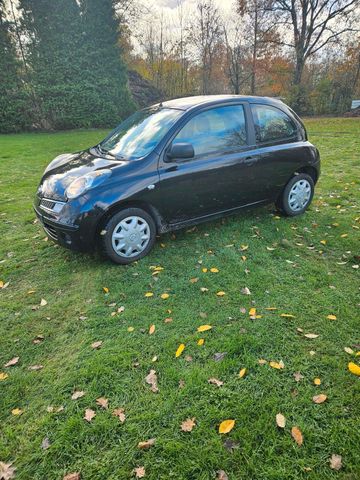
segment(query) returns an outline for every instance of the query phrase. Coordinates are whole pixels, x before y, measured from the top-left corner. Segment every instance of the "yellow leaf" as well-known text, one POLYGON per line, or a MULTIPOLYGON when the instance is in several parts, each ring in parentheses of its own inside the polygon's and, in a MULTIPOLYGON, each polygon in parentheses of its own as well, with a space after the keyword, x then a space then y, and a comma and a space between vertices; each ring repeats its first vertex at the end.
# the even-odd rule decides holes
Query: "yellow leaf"
POLYGON ((320 243, 324 245, 326 245, 327 241, 325 240, 321 240, 320 243))
POLYGON ((317 378, 314 379, 314 384, 318 386, 321 385, 321 379, 317 377, 317 378))
POLYGON ((274 361, 270 361, 269 363, 270 367, 274 368, 275 369, 280 369, 284 368, 283 364, 281 363, 276 362, 274 361))
POLYGON ((241 251, 246 251, 248 249, 248 245, 241 245, 241 251))
POLYGON ((330 320, 336 320, 337 319, 336 315, 331 314, 327 316, 327 319, 330 320))
POLYGON ((208 269, 206 268, 202 268, 202 272, 205 273, 207 273, 208 269))
POLYGON ((11 411, 12 415, 16 416, 20 416, 23 412, 21 409, 17 408, 16 408, 11 411))
POLYGON ((210 272, 214 273, 218 273, 219 271, 217 268, 213 267, 214 268, 210 268, 210 272))
POLYGON ((151 335, 155 332, 155 328, 156 328, 154 324, 152 324, 149 329, 149 335, 151 335))
POLYGON ((221 422, 219 426, 219 433, 224 434, 229 433, 233 428, 235 424, 235 420, 229 419, 221 422))
POLYGON ((348 367, 349 371, 355 375, 360 376, 360 367, 354 363, 353 362, 349 362, 348 367))
POLYGON ((301 431, 297 426, 293 426, 291 430, 291 434, 293 438, 300 447, 303 443, 303 436, 301 431))
POLYGON ((360 351, 359 351, 357 352, 356 352, 355 356, 360 356, 360 351))
POLYGON ((130 326, 131 327, 128 327, 127 331, 129 332, 133 332, 134 331, 134 327, 130 326))
POLYGON ((109 293, 109 288, 107 287, 103 287, 104 294, 105 293, 109 293))
POLYGON ((205 340, 202 338, 198 340, 197 344, 198 346, 202 346, 203 345, 205 340))
POLYGON ((251 317, 256 315, 256 308, 250 308, 249 312, 249 316, 251 316, 251 317))
POLYGON ((152 297, 154 294, 151 292, 146 292, 145 295, 145 297, 152 297))
POLYGON ((239 373, 239 377, 241 378, 245 376, 246 374, 246 368, 242 368, 239 373))
POLYGON ((168 299, 170 295, 167 293, 163 293, 162 295, 161 293, 161 298, 165 300, 166 299, 168 299))
POLYGON ((295 316, 291 314, 282 313, 280 316, 284 318, 295 318, 295 316))
POLYGON ((275 307, 266 307, 265 310, 270 311, 274 311, 278 309, 275 307))
POLYGON ((197 328, 198 333, 199 332, 204 332, 212 329, 212 326, 210 325, 202 325, 197 328))
POLYGON ((327 400, 327 396, 324 394, 321 394, 313 396, 313 402, 317 404, 319 404, 323 403, 327 400))
POLYGON ((349 235, 347 234, 343 234, 342 233, 341 238, 345 238, 349 235))
POLYGON ((241 257, 242 261, 246 261, 247 257, 244 255, 242 256, 241 257))
POLYGON ((6 373, 0 372, 0 381, 2 381, 8 378, 8 374, 6 373))
POLYGON ((350 355, 353 355, 354 353, 354 351, 349 347, 344 347, 344 351, 350 355))
POLYGON ((185 348, 185 345, 184 344, 180 344, 175 354, 175 357, 178 358, 183 352, 185 348))
POLYGON ((220 297, 224 296, 225 294, 225 292, 223 291, 219 291, 219 293, 218 291, 216 295, 220 297))

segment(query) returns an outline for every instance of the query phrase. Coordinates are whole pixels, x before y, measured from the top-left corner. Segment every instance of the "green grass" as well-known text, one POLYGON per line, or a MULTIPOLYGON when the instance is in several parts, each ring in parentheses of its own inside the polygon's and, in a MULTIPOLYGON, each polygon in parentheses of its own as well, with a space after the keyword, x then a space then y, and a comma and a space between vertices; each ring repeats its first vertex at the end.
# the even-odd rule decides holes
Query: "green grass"
POLYGON ((34 220, 31 202, 44 167, 58 153, 77 150, 95 143, 106 133, 100 130, 0 136, 1 247, 0 280, 11 283, 1 291, 1 324, 0 371, 8 373, 8 378, 0 383, 0 461, 15 462, 17 480, 56 480, 71 472, 80 471, 82 479, 120 480, 131 478, 134 467, 144 465, 147 480, 203 480, 215 478, 217 469, 226 470, 230 480, 360 479, 360 379, 347 371, 348 362, 356 359, 344 351, 344 346, 359 350, 359 270, 353 267, 359 263, 359 175, 360 120, 323 118, 306 120, 311 141, 317 145, 322 155, 322 173, 311 209, 299 219, 279 218, 270 206, 162 237, 150 255, 137 264, 126 267, 116 266, 97 256, 79 254, 54 246, 34 220), (153 394, 144 379, 152 367, 158 374, 159 394, 153 394), (218 434, 218 423, 228 418, 237 420, 234 429, 227 435, 218 434), (334 453, 343 456, 343 467, 338 473, 330 469, 328 459, 334 453), (303 431, 304 445, 297 447, 289 432, 295 424, 303 431), (180 423, 189 417, 196 417, 196 425, 191 433, 180 432, 180 423), (284 362, 285 368, 279 371, 258 363, 258 358, 284 362), (280 411, 288 418, 284 432, 275 427, 275 415, 280 411), (127 419, 123 425, 111 413, 114 407, 124 407, 127 419), (137 443, 155 437, 157 443, 147 451, 137 449, 137 443), (98 413, 90 425, 82 419, 86 408, 92 408, 98 413), (109 399, 109 411, 96 406, 95 401, 100 395, 109 399), (324 404, 314 405, 312 396, 324 392, 329 398, 324 404), (239 445, 231 453, 223 446, 226 437, 239 445), (213 326, 212 330, 199 335, 195 329, 206 322, 213 326), (306 340, 297 328, 320 335, 315 340, 306 340), (70 397, 75 390, 84 390, 87 395, 74 402, 70 397), (187 345, 182 357, 175 359, 175 351, 181 342, 187 345), (225 382, 221 389, 207 383, 214 376, 225 382), (3 364, 19 355, 18 365, 4 369, 3 364), (255 307, 261 318, 250 320, 248 308, 255 307), (212 360, 215 352, 228 352, 221 362, 212 360), (157 277, 152 276, 151 265, 164 267, 157 277), (52 446, 44 451, 40 443, 48 436, 52 446), (202 273, 202 268, 218 267, 219 273, 202 273), (91 343, 102 339, 102 349, 92 350, 91 343), (39 333, 46 338, 39 345, 31 342, 39 333), (64 407, 61 412, 48 413, 47 406, 64 407), (237 371, 246 366, 247 376, 239 380, 237 371), (292 375, 299 370, 304 377, 298 384, 292 375), (29 371, 28 366, 42 364, 43 370, 29 371), (251 297, 240 294, 245 285, 251 290, 251 297), (10 414, 15 407, 23 410, 21 417, 10 414), (323 380, 320 388, 312 384, 315 376, 323 380), (126 311, 114 316, 110 314, 123 305, 126 311), (156 324, 156 333, 148 335, 149 325, 156 324), (154 291, 154 298, 144 298, 146 291, 154 291), (171 294, 166 301, 159 297, 164 291, 171 294), (36 309, 43 297, 49 304, 36 309), (331 313, 338 317, 334 322, 325 318, 331 313), (293 314, 294 318, 281 318, 280 313, 293 314), (200 336, 206 340, 202 347, 196 343, 200 336), (221 298, 215 295, 220 289, 227 293, 221 298), (163 323, 166 317, 173 317, 172 323, 163 323), (179 380, 186 382, 179 390, 179 380))

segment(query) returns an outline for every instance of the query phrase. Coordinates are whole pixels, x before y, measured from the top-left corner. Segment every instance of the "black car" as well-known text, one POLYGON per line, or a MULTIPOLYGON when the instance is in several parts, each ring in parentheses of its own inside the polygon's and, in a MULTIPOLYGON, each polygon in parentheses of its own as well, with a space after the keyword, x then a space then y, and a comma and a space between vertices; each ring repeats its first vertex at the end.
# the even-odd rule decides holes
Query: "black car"
POLYGON ((34 205, 35 211, 48 236, 63 246, 87 251, 99 245, 108 257, 117 263, 126 264, 144 257, 152 248, 156 235, 228 214, 249 206, 273 202, 287 216, 301 215, 311 202, 320 172, 319 151, 308 141, 305 128, 298 116, 282 102, 272 98, 229 95, 190 97, 167 101, 136 112, 116 128, 98 145, 77 153, 60 155, 49 164, 39 185, 34 205))

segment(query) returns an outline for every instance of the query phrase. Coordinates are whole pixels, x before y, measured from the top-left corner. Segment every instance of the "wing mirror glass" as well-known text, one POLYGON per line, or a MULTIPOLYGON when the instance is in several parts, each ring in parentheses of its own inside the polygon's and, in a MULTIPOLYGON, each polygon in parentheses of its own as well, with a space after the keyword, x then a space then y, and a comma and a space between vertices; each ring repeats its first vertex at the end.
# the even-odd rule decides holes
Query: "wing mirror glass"
POLYGON ((168 161, 180 159, 189 159, 194 157, 194 149, 192 144, 188 143, 175 143, 170 146, 170 147, 167 153, 167 155, 168 161))

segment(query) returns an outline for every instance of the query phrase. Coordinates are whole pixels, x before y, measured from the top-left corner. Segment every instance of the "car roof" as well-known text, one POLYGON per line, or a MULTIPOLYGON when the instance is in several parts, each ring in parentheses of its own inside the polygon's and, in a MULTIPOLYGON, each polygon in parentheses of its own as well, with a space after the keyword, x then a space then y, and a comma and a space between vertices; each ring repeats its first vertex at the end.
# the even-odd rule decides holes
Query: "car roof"
POLYGON ((268 97, 255 96, 237 95, 206 95, 192 96, 180 98, 169 100, 162 102, 157 105, 167 108, 173 108, 183 110, 188 110, 194 108, 198 106, 211 105, 215 105, 218 103, 230 103, 237 100, 240 101, 246 101, 250 103, 263 103, 275 105, 279 105, 279 104, 284 106, 283 102, 279 99, 268 97))

